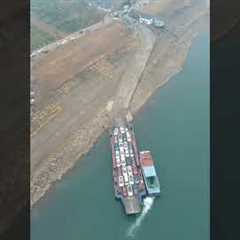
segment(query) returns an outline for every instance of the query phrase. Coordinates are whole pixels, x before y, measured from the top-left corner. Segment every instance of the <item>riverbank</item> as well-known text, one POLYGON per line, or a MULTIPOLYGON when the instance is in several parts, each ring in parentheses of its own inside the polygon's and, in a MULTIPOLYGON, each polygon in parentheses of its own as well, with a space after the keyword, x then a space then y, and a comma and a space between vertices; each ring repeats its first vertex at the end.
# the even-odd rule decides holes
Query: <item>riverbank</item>
MULTIPOLYGON (((74 166, 78 159, 89 151, 103 131, 111 126, 111 120, 123 107, 128 108, 135 114, 158 88, 164 84, 174 75, 181 70, 193 40, 202 29, 208 27, 208 8, 200 0, 179 2, 180 1, 165 1, 164 9, 155 7, 155 14, 163 17, 166 24, 166 30, 149 29, 154 36, 151 41, 146 40, 149 36, 143 37, 146 31, 126 30, 121 23, 117 23, 121 36, 125 36, 121 42, 121 48, 113 46, 109 54, 97 59, 95 63, 89 65, 85 72, 76 71, 74 76, 71 70, 68 77, 62 78, 63 83, 70 75, 72 80, 60 86, 65 95, 55 95, 50 99, 55 101, 48 110, 50 114, 46 120, 42 116, 43 121, 35 129, 36 134, 32 136, 31 197, 31 205, 35 204, 49 189, 56 180, 60 180, 65 173, 74 166), (101 74, 102 78, 98 79, 101 74)), ((61 63, 56 56, 56 52, 46 54, 52 64, 57 62, 61 69, 61 63)), ((52 73, 44 76, 41 72, 36 79, 42 80, 50 77, 52 73)), ((106 37, 111 36, 116 26, 111 24, 112 28, 106 33, 106 37)), ((32 70, 36 72, 39 68, 38 62, 32 70)), ((43 108, 44 104, 40 101, 38 112, 43 108)), ((115 41, 119 46, 119 37, 115 41)), ((51 89, 51 93, 60 90, 51 89)), ((69 52, 66 46, 65 53, 69 52)), ((99 32, 99 38, 103 33, 99 32)), ((58 55, 62 57, 62 51, 58 55)), ((42 62, 47 59, 42 58, 42 62)), ((89 44, 88 48, 93 47, 89 44)))
POLYGON ((134 120, 134 126, 139 150, 150 149, 153 155, 156 169, 161 185, 161 197, 156 199, 148 213, 143 217, 139 216, 125 216, 123 207, 114 197, 112 177, 111 154, 108 135, 106 131, 86 156, 76 163, 73 169, 67 173, 61 181, 57 182, 44 198, 35 205, 31 212, 31 240, 53 239, 64 240, 75 240, 79 238, 94 240, 100 239, 113 240, 127 240, 132 239, 143 240, 156 237, 167 240, 177 239, 192 240, 209 240, 209 145, 209 33, 203 32, 194 41, 182 71, 174 77, 162 88, 156 92, 137 115, 134 120))

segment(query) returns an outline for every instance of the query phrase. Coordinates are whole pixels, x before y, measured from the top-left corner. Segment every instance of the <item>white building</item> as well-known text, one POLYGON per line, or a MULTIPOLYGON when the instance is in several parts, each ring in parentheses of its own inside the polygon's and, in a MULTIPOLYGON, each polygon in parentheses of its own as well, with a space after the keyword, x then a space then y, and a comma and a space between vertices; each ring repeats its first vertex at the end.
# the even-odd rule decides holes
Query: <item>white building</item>
POLYGON ((149 17, 139 17, 139 22, 143 24, 151 25, 153 22, 153 18, 149 17))

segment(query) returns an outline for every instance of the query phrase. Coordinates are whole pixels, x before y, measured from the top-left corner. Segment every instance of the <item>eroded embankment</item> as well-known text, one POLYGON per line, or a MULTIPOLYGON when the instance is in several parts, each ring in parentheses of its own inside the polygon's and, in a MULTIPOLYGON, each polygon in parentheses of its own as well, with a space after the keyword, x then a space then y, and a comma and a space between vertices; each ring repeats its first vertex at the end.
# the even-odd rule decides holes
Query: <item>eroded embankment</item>
POLYGON ((197 36, 200 31, 208 31, 208 22, 209 14, 208 9, 204 8, 200 10, 198 7, 189 7, 185 9, 182 9, 182 14, 177 14, 180 16, 173 17, 164 31, 160 32, 156 31, 156 43, 152 52, 152 54, 142 75, 131 102, 130 109, 132 113, 136 113, 152 95, 157 89, 165 84, 175 75, 181 71, 186 59, 189 50, 192 44, 193 39, 197 36))
POLYGON ((165 12, 161 8, 151 7, 156 15, 163 15, 167 26, 164 30, 150 29, 142 25, 137 25, 134 31, 127 30, 120 22, 112 24, 86 36, 87 41, 73 41, 70 49, 66 46, 42 59, 40 65, 36 65, 34 80, 41 83, 38 114, 35 119, 41 122, 35 126, 39 131, 32 138, 31 199, 32 205, 41 198, 54 182, 62 177, 65 172, 74 166, 75 162, 90 149, 104 130, 110 127, 112 118, 123 108, 128 108, 130 103, 130 110, 135 114, 158 87, 164 84, 175 74, 180 71, 185 60, 193 39, 201 29, 208 13, 208 9, 198 0, 180 2, 175 0, 168 0, 164 6, 165 12), (46 119, 43 110, 50 104, 46 99, 53 101, 51 117, 46 119), (45 68, 43 64, 52 64, 53 68, 45 68), (82 56, 89 56, 88 65, 85 60, 82 56), (53 87, 59 83, 59 79, 61 83, 57 88, 53 87), (60 70, 59 72, 59 64, 63 64, 60 70), (95 53, 89 55, 89 51, 95 53), (50 62, 45 62, 47 58, 50 62))
POLYGON ((32 116, 31 137, 32 135, 31 154, 31 203, 34 203, 43 196, 45 192, 49 189, 52 183, 61 178, 64 173, 73 166, 76 161, 91 148, 97 139, 106 128, 110 126, 112 115, 113 104, 118 97, 117 91, 124 80, 127 80, 122 77, 131 62, 142 48, 143 44, 135 33, 128 29, 121 22, 115 22, 100 30, 100 29, 90 33, 80 40, 82 42, 72 41, 60 48, 51 52, 47 53, 45 57, 41 57, 38 62, 35 62, 32 70, 34 87, 40 94, 36 98, 36 104, 32 116))

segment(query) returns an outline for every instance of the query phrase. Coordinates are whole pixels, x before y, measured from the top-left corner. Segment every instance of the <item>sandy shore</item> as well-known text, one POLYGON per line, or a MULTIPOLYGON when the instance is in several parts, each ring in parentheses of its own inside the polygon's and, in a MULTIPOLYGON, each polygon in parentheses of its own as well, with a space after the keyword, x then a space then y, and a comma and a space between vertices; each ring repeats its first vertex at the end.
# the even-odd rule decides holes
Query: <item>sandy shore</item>
POLYGON ((208 28, 209 11, 206 4, 200 0, 179 1, 175 0, 163 0, 159 2, 155 1, 139 8, 140 10, 162 17, 166 24, 166 28, 162 30, 147 27, 142 25, 126 26, 119 20, 109 24, 78 39, 59 49, 54 49, 34 62, 32 69, 33 85, 36 89, 36 105, 32 117, 31 176, 31 203, 32 207, 46 193, 55 181, 60 180, 65 173, 85 154, 89 151, 103 131, 109 128, 115 115, 124 109, 129 110, 134 114, 139 110, 153 93, 173 76, 181 70, 192 42, 199 32, 208 28))

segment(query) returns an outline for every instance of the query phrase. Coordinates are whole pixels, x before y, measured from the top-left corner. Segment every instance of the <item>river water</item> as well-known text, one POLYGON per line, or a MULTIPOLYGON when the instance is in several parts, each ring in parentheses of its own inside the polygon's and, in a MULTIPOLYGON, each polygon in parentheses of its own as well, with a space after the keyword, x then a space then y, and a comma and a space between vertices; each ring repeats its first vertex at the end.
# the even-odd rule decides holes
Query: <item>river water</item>
POLYGON ((139 148, 151 150, 154 158, 161 185, 161 197, 154 200, 148 199, 145 203, 143 214, 137 216, 125 217, 121 204, 114 199, 112 183, 111 160, 111 155, 108 134, 104 134, 93 148, 60 182, 56 183, 51 192, 33 208, 31 222, 31 234, 32 240, 97 240, 101 239, 114 240, 134 239, 143 240, 148 239, 179 240, 209 240, 209 104, 209 33, 202 33, 194 42, 182 71, 172 79, 153 96, 135 118, 135 131, 139 148))

